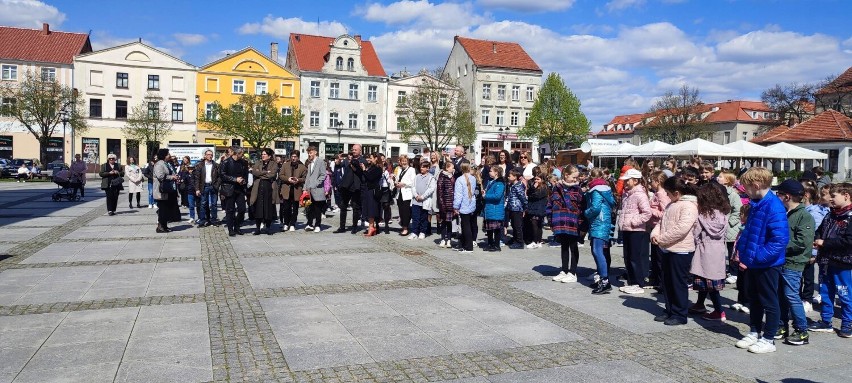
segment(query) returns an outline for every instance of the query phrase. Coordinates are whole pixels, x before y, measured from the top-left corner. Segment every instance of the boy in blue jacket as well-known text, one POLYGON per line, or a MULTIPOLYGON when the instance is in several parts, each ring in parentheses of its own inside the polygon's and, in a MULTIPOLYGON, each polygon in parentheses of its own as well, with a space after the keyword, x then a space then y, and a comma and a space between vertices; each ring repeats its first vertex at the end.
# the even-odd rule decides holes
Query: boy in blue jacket
POLYGON ((814 242, 814 246, 818 249, 817 261, 820 270, 821 320, 812 324, 810 330, 820 332, 830 332, 834 330, 831 324, 834 313, 834 299, 836 294, 840 309, 841 329, 837 332, 839 336, 846 338, 852 337, 852 298, 849 290, 852 285, 852 229, 850 225, 852 221, 852 184, 848 183, 832 185, 830 191, 831 213, 825 217, 817 232, 817 238, 814 242))
POLYGON ((746 272, 750 283, 748 295, 751 302, 750 313, 750 332, 736 343, 737 347, 759 354, 777 351, 773 341, 779 326, 780 314, 778 288, 782 267, 785 263, 785 253, 789 238, 789 229, 786 210, 779 198, 769 190, 773 174, 767 169, 760 167, 752 167, 741 176, 740 181, 750 198, 751 212, 741 233, 737 246, 740 262, 747 266, 746 272), (763 321, 764 313, 766 317, 765 325, 763 321))

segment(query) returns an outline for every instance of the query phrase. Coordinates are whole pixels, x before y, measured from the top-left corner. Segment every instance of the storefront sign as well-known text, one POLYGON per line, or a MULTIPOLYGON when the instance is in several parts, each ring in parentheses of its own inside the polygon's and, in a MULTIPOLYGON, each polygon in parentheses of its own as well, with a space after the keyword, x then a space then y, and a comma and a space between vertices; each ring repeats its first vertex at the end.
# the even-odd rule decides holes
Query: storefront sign
POLYGON ((83 137, 82 140, 82 153, 83 161, 89 164, 100 164, 99 158, 100 148, 100 138, 87 138, 83 137))
POLYGON ((228 139, 210 138, 205 138, 205 140, 204 140, 206 144, 211 144, 217 146, 228 146, 229 140, 228 139))
POLYGON ((199 144, 177 143, 170 143, 167 148, 169 149, 169 153, 172 157, 176 157, 181 160, 184 156, 188 156, 193 167, 197 162, 204 159, 204 153, 208 150, 215 152, 215 146, 210 144, 199 144))
POLYGON ((325 143, 325 151, 326 155, 333 154, 338 154, 343 152, 343 144, 341 143, 325 143))
POLYGON ((13 136, 0 136, 0 158, 13 158, 13 136))

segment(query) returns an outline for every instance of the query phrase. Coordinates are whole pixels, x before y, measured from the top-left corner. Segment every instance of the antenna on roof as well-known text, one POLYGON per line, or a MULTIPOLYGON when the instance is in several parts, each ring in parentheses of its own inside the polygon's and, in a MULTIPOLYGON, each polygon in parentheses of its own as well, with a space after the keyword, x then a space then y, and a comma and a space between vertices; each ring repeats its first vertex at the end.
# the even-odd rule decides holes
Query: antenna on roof
POLYGON ((320 21, 318 16, 317 18, 317 35, 322 35, 320 29, 320 21))

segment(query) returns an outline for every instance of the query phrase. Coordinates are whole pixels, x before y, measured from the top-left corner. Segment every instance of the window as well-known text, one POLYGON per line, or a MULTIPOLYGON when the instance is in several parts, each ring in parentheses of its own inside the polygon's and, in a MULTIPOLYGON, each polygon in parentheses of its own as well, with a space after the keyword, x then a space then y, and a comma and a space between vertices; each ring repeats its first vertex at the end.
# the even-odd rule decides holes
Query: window
POLYGON ((283 116, 289 116, 293 114, 293 111, 291 107, 284 107, 283 109, 282 107, 281 114, 283 116))
POLYGON ((724 132, 723 135, 723 144, 728 144, 730 143, 731 133, 729 132, 724 132))
POLYGON ((448 95, 443 93, 439 95, 439 106, 442 107, 447 107, 448 103, 448 95))
POLYGON ((524 123, 525 125, 528 120, 529 122, 530 117, 530 112, 528 111, 526 112, 525 113, 524 119, 524 123))
POLYGON ((490 110, 482 110, 481 117, 481 124, 484 125, 489 125, 490 123, 489 118, 490 120, 490 110))
POLYGON ((13 117, 13 111, 16 105, 16 98, 2 98, 2 103, 0 103, 0 116, 7 117, 13 117))
POLYGON ((90 73, 90 85, 96 87, 102 87, 103 85, 103 73, 104 72, 100 71, 91 70, 90 73))
POLYGON ((268 93, 268 91, 267 82, 263 81, 257 81, 256 84, 255 94, 260 95, 264 95, 268 93))
POLYGON ((358 84, 350 84, 349 87, 349 99, 353 100, 357 100, 358 98, 358 84))
POLYGON ((526 101, 533 101, 534 93, 534 87, 527 87, 526 92, 526 101))
POLYGON ((128 106, 128 102, 124 100, 117 100, 116 103, 115 119, 126 119, 128 111, 127 106, 128 106))
POLYGON ((406 98, 406 91, 398 91, 398 97, 397 99, 398 103, 402 103, 405 102, 406 98))
POLYGON ((173 103, 172 106, 172 121, 183 121, 183 104, 181 103, 173 103))
POLYGON ((116 87, 119 88, 123 89, 127 89, 129 84, 129 78, 128 73, 124 73, 118 72, 116 75, 116 87))
POLYGON ((339 114, 336 112, 330 112, 329 115, 329 126, 333 128, 337 126, 338 126, 339 120, 339 114))
POLYGON ((318 81, 311 81, 310 84, 310 96, 313 98, 319 98, 320 96, 320 82, 318 81))
POLYGON ((497 90, 497 99, 501 101, 504 101, 506 98, 506 86, 504 85, 498 85, 497 90))
POLYGON ((148 75, 148 90, 159 90, 160 86, 159 79, 159 75, 148 75))
POLYGON ((742 138, 743 140, 747 140, 747 138, 748 132, 744 131, 742 134, 742 138))
POLYGON ((56 79, 56 69, 54 68, 42 68, 41 71, 42 80, 45 81, 55 81, 56 79))
POLYGON ((485 100, 490 100, 491 98, 491 85, 489 84, 483 84, 482 93, 482 99, 485 100))
POLYGON ((309 123, 310 127, 319 127, 320 123, 320 113, 317 111, 312 111, 310 112, 310 116, 309 123))
POLYGON ((171 88, 173 92, 184 92, 185 86, 184 77, 172 76, 172 83, 171 88))
POLYGON ((518 126, 519 122, 519 112, 511 112, 510 115, 510 125, 513 126, 518 126))
POLYGON ((336 62, 336 69, 339 70, 343 70, 343 58, 341 57, 337 57, 336 62))
POLYGON ((265 122, 265 110, 262 105, 257 105, 254 107, 255 119, 256 123, 261 124, 265 122))
POLYGON ((245 81, 243 80, 233 80, 232 89, 232 93, 237 94, 244 94, 245 92, 245 81))
POLYGON ((512 101, 519 101, 520 88, 521 87, 516 85, 512 87, 512 94, 511 92, 512 101))
POLYGON ((466 76, 468 75, 468 64, 465 64, 464 71, 463 73, 465 77, 466 76))
POLYGON ((504 111, 497 111, 496 114, 496 125, 501 126, 505 125, 504 124, 504 111))
POLYGON ((102 116, 102 100, 100 99, 90 99, 89 110, 89 117, 94 118, 101 118, 102 116))
POLYGON ((349 58, 347 61, 347 70, 350 71, 354 71, 354 60, 353 58, 349 58))
POLYGON ((148 118, 155 119, 159 119, 159 102, 148 102, 147 104, 148 118))
POLYGON ((376 102, 377 100, 377 86, 375 85, 369 85, 368 87, 367 100, 371 102, 376 102))
POLYGON ((403 117, 397 117, 396 124, 397 122, 397 131, 401 131, 401 129, 405 126, 406 122, 406 119, 403 117))
POLYGON ((279 93, 280 97, 294 98, 294 85, 291 83, 282 83, 281 86, 281 92, 279 93))
POLYGON ((215 120, 216 118, 216 104, 214 103, 207 103, 205 106, 205 118, 209 120, 215 120))
POLYGON ((358 129, 357 123, 358 121, 358 115, 355 113, 350 113, 349 116, 349 121, 348 125, 349 129, 358 129))
POLYGON ((15 81, 17 80, 17 66, 15 65, 2 65, 2 80, 6 80, 15 81))
POLYGON ((339 98, 340 83, 331 83, 330 85, 330 89, 329 98, 333 98, 334 99, 339 98))
POLYGON ((208 92, 212 92, 217 93, 220 91, 219 86, 219 79, 217 78, 211 78, 207 77, 205 83, 205 91, 208 92))
POLYGON ((375 131, 377 128, 377 116, 375 115, 368 115, 367 118, 367 126, 368 130, 375 131))

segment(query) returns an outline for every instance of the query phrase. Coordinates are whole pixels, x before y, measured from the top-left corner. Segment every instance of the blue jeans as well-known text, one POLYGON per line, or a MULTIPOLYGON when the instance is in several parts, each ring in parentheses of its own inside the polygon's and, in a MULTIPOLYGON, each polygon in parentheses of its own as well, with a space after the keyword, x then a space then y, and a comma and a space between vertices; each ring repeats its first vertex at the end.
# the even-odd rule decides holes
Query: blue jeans
POLYGON ((147 184, 148 196, 148 205, 150 206, 154 204, 155 203, 153 195, 153 181, 149 180, 147 184))
POLYGON ((603 247, 606 241, 602 239, 591 237, 591 244, 592 254, 594 258, 597 268, 597 272, 601 279, 608 279, 608 265, 604 254, 603 247))
POLYGON ((786 329, 791 315, 793 322, 793 329, 801 331, 807 331, 807 321, 802 301, 799 293, 802 279, 802 272, 788 269, 782 268, 779 284, 780 310, 780 325, 786 329))
POLYGON ((852 297, 850 297, 849 287, 852 286, 852 270, 845 270, 828 265, 824 273, 820 271, 822 275, 822 283, 820 284, 821 306, 821 316, 823 321, 830 323, 834 315, 834 299, 836 294, 841 311, 841 328, 847 328, 852 326, 852 297))
POLYGON ((194 220, 196 217, 196 197, 194 191, 192 192, 188 192, 187 195, 187 202, 189 211, 189 215, 190 219, 194 220))
POLYGON ((411 205, 412 219, 412 224, 409 231, 413 234, 426 234, 427 227, 428 221, 428 212, 423 209, 421 205, 411 205))
POLYGON ((199 220, 203 222, 217 221, 217 213, 218 193, 212 185, 205 185, 198 202, 200 207, 199 220))

